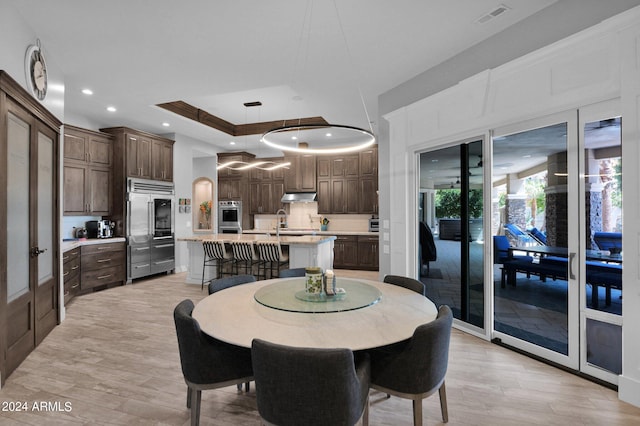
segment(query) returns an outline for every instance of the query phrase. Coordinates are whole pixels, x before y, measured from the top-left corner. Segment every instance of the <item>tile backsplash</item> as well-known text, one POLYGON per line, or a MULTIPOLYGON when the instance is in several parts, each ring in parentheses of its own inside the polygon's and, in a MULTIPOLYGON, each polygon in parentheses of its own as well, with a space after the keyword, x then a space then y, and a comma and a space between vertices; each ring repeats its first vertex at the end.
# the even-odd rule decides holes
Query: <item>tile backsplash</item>
MULTIPOLYGON (((297 229, 313 229, 320 230, 320 219, 324 217, 329 218, 328 231, 352 231, 359 232, 368 231, 368 219, 372 216, 365 214, 346 214, 324 215, 318 214, 318 207, 317 202, 311 202, 307 203, 294 203, 290 204, 285 208, 288 213, 288 228, 297 229)), ((275 228, 277 222, 276 215, 254 215, 254 229, 270 230, 275 228)))

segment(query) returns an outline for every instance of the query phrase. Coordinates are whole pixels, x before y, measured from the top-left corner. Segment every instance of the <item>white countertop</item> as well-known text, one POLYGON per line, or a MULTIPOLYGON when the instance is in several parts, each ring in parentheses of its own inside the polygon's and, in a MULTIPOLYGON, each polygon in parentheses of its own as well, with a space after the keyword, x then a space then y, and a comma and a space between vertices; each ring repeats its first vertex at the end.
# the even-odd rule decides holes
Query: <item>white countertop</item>
POLYGON ((279 241, 284 245, 299 245, 320 244, 335 240, 335 235, 300 235, 296 236, 290 235, 283 235, 278 239, 274 233, 268 236, 263 232, 253 235, 245 234, 229 234, 225 233, 221 234, 216 234, 196 235, 189 237, 183 237, 177 238, 177 241, 197 242, 208 241, 221 241, 228 243, 235 241, 279 241))
MULTIPOLYGON (((334 230, 323 231, 311 229, 300 229, 284 228, 280 230, 280 235, 317 235, 322 236, 326 235, 341 236, 378 236, 380 232, 356 231, 332 231, 334 230)), ((276 235, 276 230, 274 229, 266 230, 268 229, 256 229, 244 230, 243 228, 243 234, 263 234, 276 235)))
POLYGON ((116 237, 112 238, 104 238, 77 240, 62 241, 60 246, 62 253, 72 249, 85 245, 103 244, 107 243, 124 242, 127 240, 123 237, 116 237))

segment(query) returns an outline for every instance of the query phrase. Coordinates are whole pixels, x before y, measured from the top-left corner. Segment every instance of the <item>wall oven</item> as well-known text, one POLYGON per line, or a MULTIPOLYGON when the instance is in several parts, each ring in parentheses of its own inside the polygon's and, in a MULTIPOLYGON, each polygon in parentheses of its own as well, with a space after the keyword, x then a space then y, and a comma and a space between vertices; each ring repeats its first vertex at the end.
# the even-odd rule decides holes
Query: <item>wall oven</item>
POLYGON ((242 233, 242 201, 219 201, 218 206, 218 233, 242 233))

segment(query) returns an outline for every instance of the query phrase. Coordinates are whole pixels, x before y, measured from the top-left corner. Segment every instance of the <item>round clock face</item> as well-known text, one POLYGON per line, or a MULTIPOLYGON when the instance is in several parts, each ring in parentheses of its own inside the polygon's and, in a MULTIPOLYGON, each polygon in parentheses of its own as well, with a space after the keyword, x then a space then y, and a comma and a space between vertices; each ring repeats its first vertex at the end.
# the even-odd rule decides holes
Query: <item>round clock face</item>
POLYGON ((40 100, 44 100, 47 93, 47 72, 46 63, 40 47, 37 45, 32 45, 27 50, 25 58, 25 66, 27 85, 33 94, 35 96, 40 100))

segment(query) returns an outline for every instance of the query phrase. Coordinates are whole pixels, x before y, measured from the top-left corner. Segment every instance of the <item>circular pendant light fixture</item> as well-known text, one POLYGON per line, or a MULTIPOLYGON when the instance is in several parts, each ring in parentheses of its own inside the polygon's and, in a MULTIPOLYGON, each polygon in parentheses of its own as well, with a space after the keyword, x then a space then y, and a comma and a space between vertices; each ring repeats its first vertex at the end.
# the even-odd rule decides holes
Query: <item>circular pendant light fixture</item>
MULTIPOLYGON (((370 130, 348 125, 328 124, 300 124, 286 125, 286 121, 282 126, 270 130, 264 133, 260 141, 272 148, 302 154, 341 154, 359 151, 374 144, 376 140, 371 127, 371 122, 361 90, 360 83, 337 6, 336 0, 332 0, 342 40, 345 46, 345 51, 350 64, 353 69, 358 92, 370 130)), ((312 13, 314 0, 308 0, 306 13, 303 21, 296 63, 297 64, 303 55, 308 60, 309 44, 311 31, 312 13), (307 48, 303 49, 303 41, 306 33, 307 48)))
POLYGON ((321 154, 339 154, 359 151, 374 144, 376 139, 372 132, 361 128, 345 125, 323 124, 311 125, 294 125, 278 127, 267 132, 262 135, 261 141, 272 148, 298 153, 321 154), (308 147, 310 140, 315 144, 313 148, 308 147))

